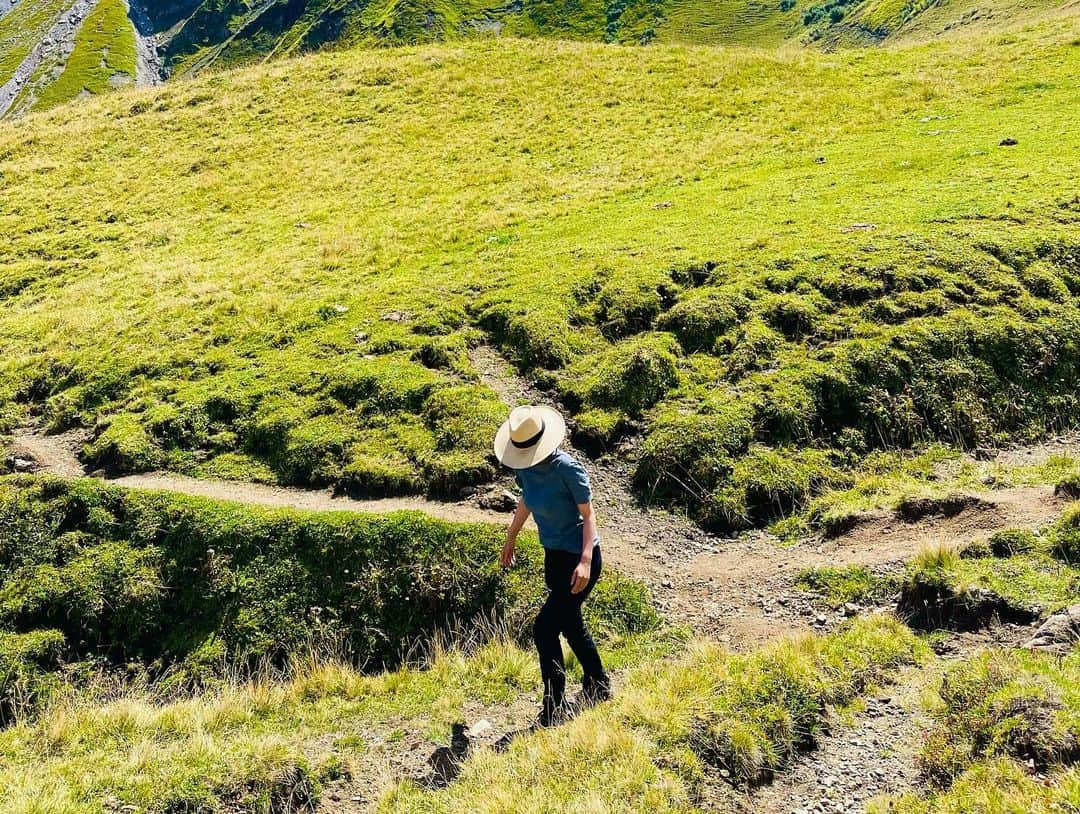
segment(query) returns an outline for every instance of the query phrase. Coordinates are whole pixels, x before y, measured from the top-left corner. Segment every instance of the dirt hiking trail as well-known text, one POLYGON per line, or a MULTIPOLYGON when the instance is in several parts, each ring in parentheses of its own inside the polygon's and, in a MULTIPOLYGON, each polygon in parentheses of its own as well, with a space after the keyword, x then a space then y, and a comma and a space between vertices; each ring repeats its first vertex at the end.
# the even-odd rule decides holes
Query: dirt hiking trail
MULTIPOLYGON (((957 547, 1010 526, 1036 527, 1052 520, 1063 507, 1049 486, 1000 489, 982 494, 971 506, 950 517, 930 516, 908 523, 887 512, 865 515, 851 531, 827 540, 812 539, 784 548, 760 533, 732 539, 709 534, 684 517, 659 509, 643 507, 630 489, 631 474, 625 458, 614 454, 591 460, 568 440, 566 448, 584 463, 591 477, 605 561, 612 567, 647 584, 667 618, 739 650, 752 647, 780 633, 828 627, 842 618, 836 614, 823 620, 819 608, 792 586, 798 573, 809 566, 858 564, 875 570, 898 567, 925 546, 943 543, 957 547)), ((201 479, 169 473, 146 473, 110 478, 109 482, 126 488, 161 490, 268 507, 377 513, 414 509, 449 521, 508 524, 510 514, 481 507, 476 496, 454 503, 413 496, 366 500, 334 495, 328 491, 201 479)), ((16 433, 8 455, 29 459, 35 470, 72 478, 90 475, 77 457, 84 438, 78 433, 44 436, 26 427, 16 433)), ((481 382, 496 392, 509 407, 523 403, 552 404, 551 397, 528 384, 495 349, 483 344, 469 353, 481 382)))
MULTIPOLYGON (((565 446, 583 462, 590 472, 605 559, 613 568, 646 582, 668 620, 720 641, 738 652, 780 635, 830 628, 842 620, 842 611, 828 611, 793 585, 797 574, 809 566, 859 564, 879 571, 899 567, 925 546, 942 543, 956 547, 1010 526, 1038 527, 1052 520, 1063 508, 1048 486, 986 490, 951 516, 927 516, 907 523, 891 512, 868 513, 849 531, 829 540, 808 540, 783 548, 762 533, 732 539, 713 536, 679 515, 642 506, 630 489, 631 472, 624 456, 610 455, 591 460, 569 442, 565 446)), ((927 721, 919 699, 940 671, 940 661, 903 671, 892 685, 871 694, 862 708, 834 722, 831 734, 770 784, 742 793, 717 780, 704 789, 704 809, 759 814, 845 814, 863 811, 874 796, 901 793, 917 786, 915 759, 927 721)), ((356 814, 373 810, 382 792, 397 779, 412 778, 422 784, 450 782, 466 753, 477 747, 494 747, 508 733, 524 732, 536 711, 533 697, 521 697, 511 704, 487 707, 476 703, 466 710, 467 723, 484 731, 466 740, 465 752, 431 743, 426 723, 417 719, 371 732, 363 769, 354 778, 329 785, 316 810, 325 814, 356 814)), ((478 497, 446 503, 415 496, 362 501, 324 491, 200 479, 168 473, 149 473, 110 478, 108 482, 127 488, 161 490, 262 506, 324 511, 386 512, 415 509, 445 520, 507 524, 510 513, 483 508, 478 497)), ((5 457, 20 459, 18 467, 69 478, 102 475, 88 472, 77 456, 86 436, 79 433, 46 436, 29 426, 17 432, 5 457)), ((480 379, 510 406, 526 403, 552 404, 552 397, 530 386, 495 349, 481 345, 469 354, 480 379)), ((1000 625, 978 634, 953 634, 949 658, 957 658, 984 644, 1019 645, 1031 631, 1012 625, 1000 625)), ((1020 462, 1055 454, 1079 454, 1080 444, 1062 441, 1001 454, 1020 462)), ((506 476, 492 492, 510 483, 506 476)))

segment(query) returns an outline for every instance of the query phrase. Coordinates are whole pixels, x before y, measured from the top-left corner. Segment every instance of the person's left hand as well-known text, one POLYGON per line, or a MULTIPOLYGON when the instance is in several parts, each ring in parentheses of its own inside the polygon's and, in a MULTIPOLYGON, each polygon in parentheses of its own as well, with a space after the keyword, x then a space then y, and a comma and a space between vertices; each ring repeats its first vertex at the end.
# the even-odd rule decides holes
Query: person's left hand
POLYGON ((585 589, 589 581, 591 574, 591 562, 580 561, 576 567, 571 577, 571 592, 575 594, 579 593, 585 589))

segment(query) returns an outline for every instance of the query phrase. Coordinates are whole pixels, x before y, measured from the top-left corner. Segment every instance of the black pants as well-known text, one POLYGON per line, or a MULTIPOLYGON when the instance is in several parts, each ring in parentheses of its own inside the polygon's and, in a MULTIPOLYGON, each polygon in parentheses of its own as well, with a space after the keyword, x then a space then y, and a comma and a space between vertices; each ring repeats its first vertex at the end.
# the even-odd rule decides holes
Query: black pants
POLYGON ((602 563, 599 545, 593 548, 590 579, 586 587, 578 594, 571 593, 571 578, 581 556, 568 552, 545 549, 545 580, 549 593, 535 620, 534 629, 534 640, 538 651, 546 703, 562 704, 565 693, 565 666, 559 636, 563 635, 583 668, 585 684, 607 681, 599 653, 582 617, 582 604, 591 592, 601 573, 602 563))

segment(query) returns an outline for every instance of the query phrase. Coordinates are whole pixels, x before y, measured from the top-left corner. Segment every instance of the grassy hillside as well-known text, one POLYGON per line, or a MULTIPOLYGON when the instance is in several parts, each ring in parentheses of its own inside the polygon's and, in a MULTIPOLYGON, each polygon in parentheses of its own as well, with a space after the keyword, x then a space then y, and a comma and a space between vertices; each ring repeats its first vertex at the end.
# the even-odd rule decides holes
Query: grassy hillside
POLYGON ((579 437, 600 447, 641 428, 637 486, 658 501, 686 504, 701 521, 722 528, 765 522, 829 487, 847 485, 866 452, 938 439, 962 445, 1027 438, 1076 422, 1080 351, 1076 225, 1076 128, 1077 19, 1069 16, 1005 36, 954 39, 927 47, 821 54, 659 48, 639 50, 521 41, 326 55, 108 98, 0 127, 1 226, 8 239, 0 249, 0 421, 9 427, 37 413, 54 429, 83 425, 93 430, 85 459, 117 471, 164 467, 205 474, 336 485, 361 493, 428 491, 444 495, 494 476, 487 444, 505 408, 477 382, 465 352, 470 342, 495 341, 529 374, 558 389, 576 417, 579 437))
POLYGON ((324 45, 391 45, 494 36, 523 36, 643 44, 659 41, 686 43, 765 46, 820 43, 825 46, 876 44, 902 32, 941 33, 942 29, 974 25, 980 28, 998 28, 1069 5, 1059 0, 995 0, 989 5, 968 0, 947 0, 939 3, 902 0, 657 0, 523 0, 495 5, 481 0, 442 0, 426 3, 408 0, 271 0, 250 4, 239 0, 221 0, 197 5, 183 15, 165 14, 158 24, 167 31, 165 52, 167 67, 175 74, 195 72, 213 64, 228 65, 315 49, 324 45))

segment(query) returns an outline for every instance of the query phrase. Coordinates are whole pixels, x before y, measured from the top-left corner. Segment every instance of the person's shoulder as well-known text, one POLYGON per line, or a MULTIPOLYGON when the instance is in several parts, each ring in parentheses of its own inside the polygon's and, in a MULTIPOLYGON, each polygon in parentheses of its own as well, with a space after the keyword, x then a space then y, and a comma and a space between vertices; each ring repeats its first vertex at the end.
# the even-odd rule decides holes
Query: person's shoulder
POLYGON ((558 449, 554 455, 553 462, 558 469, 571 472, 585 474, 586 472, 584 465, 576 458, 562 449, 558 449))
POLYGON ((551 461, 554 466, 559 468, 566 467, 580 467, 581 465, 574 457, 561 448, 558 448, 552 455, 551 461))

